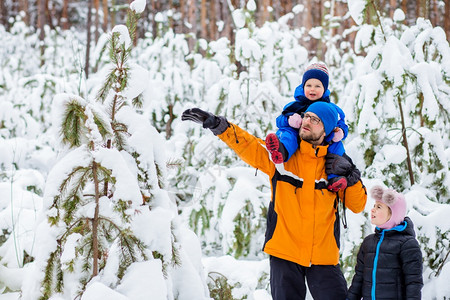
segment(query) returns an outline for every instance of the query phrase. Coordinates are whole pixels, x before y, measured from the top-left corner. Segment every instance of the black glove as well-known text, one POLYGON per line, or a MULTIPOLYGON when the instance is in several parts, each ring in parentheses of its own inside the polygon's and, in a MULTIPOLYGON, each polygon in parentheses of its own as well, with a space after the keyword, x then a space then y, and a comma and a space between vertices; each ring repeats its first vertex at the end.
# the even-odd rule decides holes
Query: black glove
POLYGON ((360 180, 360 172, 353 163, 351 159, 348 155, 344 154, 342 157, 336 154, 328 153, 325 158, 326 158, 325 166, 325 170, 327 174, 334 174, 340 176, 345 176, 347 180, 347 186, 351 186, 360 180))
POLYGON ((190 120, 197 123, 202 124, 203 128, 208 128, 216 135, 223 133, 229 126, 229 124, 225 118, 221 116, 216 116, 211 113, 202 110, 198 108, 191 108, 193 109, 188 109, 183 112, 182 117, 182 121, 190 120))
POLYGON ((346 176, 347 180, 347 186, 351 186, 355 184, 360 180, 361 176, 360 170, 355 167, 351 173, 350 174, 346 176))

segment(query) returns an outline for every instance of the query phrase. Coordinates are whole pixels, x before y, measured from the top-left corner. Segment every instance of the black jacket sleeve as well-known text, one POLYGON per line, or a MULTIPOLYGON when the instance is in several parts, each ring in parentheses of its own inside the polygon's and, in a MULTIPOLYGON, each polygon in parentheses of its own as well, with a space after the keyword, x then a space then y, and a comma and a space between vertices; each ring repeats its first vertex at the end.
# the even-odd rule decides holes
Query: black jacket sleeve
POLYGON ((363 242, 358 253, 357 257, 357 261, 355 269, 355 274, 352 280, 352 282, 348 292, 348 299, 351 300, 360 300, 362 297, 363 278, 364 262, 364 242, 363 242))
POLYGON ((421 290, 423 286, 422 270, 423 268, 422 258, 422 254, 418 243, 416 239, 412 238, 402 244, 401 248, 400 257, 404 276, 406 291, 406 299, 421 299, 421 290))

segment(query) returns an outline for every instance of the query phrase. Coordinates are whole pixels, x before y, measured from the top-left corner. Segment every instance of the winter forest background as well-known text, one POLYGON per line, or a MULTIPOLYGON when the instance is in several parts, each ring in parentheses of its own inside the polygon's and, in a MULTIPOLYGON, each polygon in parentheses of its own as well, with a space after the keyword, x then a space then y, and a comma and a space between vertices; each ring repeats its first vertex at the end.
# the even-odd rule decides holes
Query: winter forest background
MULTIPOLYGON (((182 111, 195 106, 217 113, 262 138, 275 130, 275 119, 292 97, 307 64, 321 59, 329 65, 332 100, 344 109, 351 132, 345 143, 346 150, 360 169, 367 189, 379 183, 404 192, 424 257, 424 280, 423 299, 450 299, 450 47, 450 1, 340 0, 319 1, 231 0, 129 1, 42 1, 2 0, 0 7, 0 229, 0 299, 242 299, 270 300, 268 257, 260 251, 264 240, 265 218, 271 192, 267 176, 247 166, 217 138, 197 124, 180 121, 182 111)), ((346 211, 347 227, 341 229, 341 267, 350 283, 359 245, 373 229, 368 218, 374 200, 369 198, 364 212, 356 215, 346 211)))

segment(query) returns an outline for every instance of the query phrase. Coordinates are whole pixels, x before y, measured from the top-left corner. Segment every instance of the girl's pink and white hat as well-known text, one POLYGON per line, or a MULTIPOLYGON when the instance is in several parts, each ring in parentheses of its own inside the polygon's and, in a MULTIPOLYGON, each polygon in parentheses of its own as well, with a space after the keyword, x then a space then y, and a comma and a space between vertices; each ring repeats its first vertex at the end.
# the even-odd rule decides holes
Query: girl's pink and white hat
POLYGON ((381 202, 385 204, 390 208, 391 212, 391 218, 387 222, 383 224, 378 226, 379 228, 384 229, 389 229, 394 227, 400 224, 404 219, 406 215, 406 202, 404 196, 400 193, 399 193, 392 189, 384 189, 383 187, 376 185, 371 190, 371 196, 377 201, 381 202))

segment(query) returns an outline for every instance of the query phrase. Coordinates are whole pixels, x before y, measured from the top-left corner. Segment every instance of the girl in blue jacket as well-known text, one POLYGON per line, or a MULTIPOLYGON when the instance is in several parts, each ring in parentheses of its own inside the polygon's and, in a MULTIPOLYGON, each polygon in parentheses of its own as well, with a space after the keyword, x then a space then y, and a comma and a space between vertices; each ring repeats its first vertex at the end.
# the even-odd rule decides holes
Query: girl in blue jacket
POLYGON ((379 186, 375 186, 371 191, 372 197, 376 200, 371 212, 371 223, 376 225, 375 232, 365 238, 359 250, 355 272, 348 294, 349 300, 402 299, 421 299, 421 290, 423 286, 422 271, 422 254, 418 243, 415 237, 413 222, 406 216, 406 204, 404 196, 391 189, 386 190, 379 186))
MULTIPOLYGON (((328 70, 325 64, 321 63, 314 63, 308 67, 302 78, 302 84, 297 87, 294 94, 295 101, 290 102, 285 106, 281 115, 276 120, 278 130, 275 135, 273 132, 266 137, 266 147, 270 152, 273 163, 280 164, 286 162, 298 148, 299 144, 299 128, 301 127, 303 119, 303 114, 312 103, 319 101, 330 103, 328 86, 329 80, 328 70)), ((345 115, 343 111, 337 105, 333 104, 339 116, 338 127, 334 128, 324 128, 326 136, 325 142, 329 144, 328 153, 344 156, 345 151, 341 140, 346 138, 348 132, 348 128, 344 121, 345 115)), ((347 187, 347 182, 345 176, 338 176, 334 174, 328 174, 328 190, 336 192, 347 187)), ((320 120, 316 118, 311 118, 310 121, 317 125, 320 120)))

